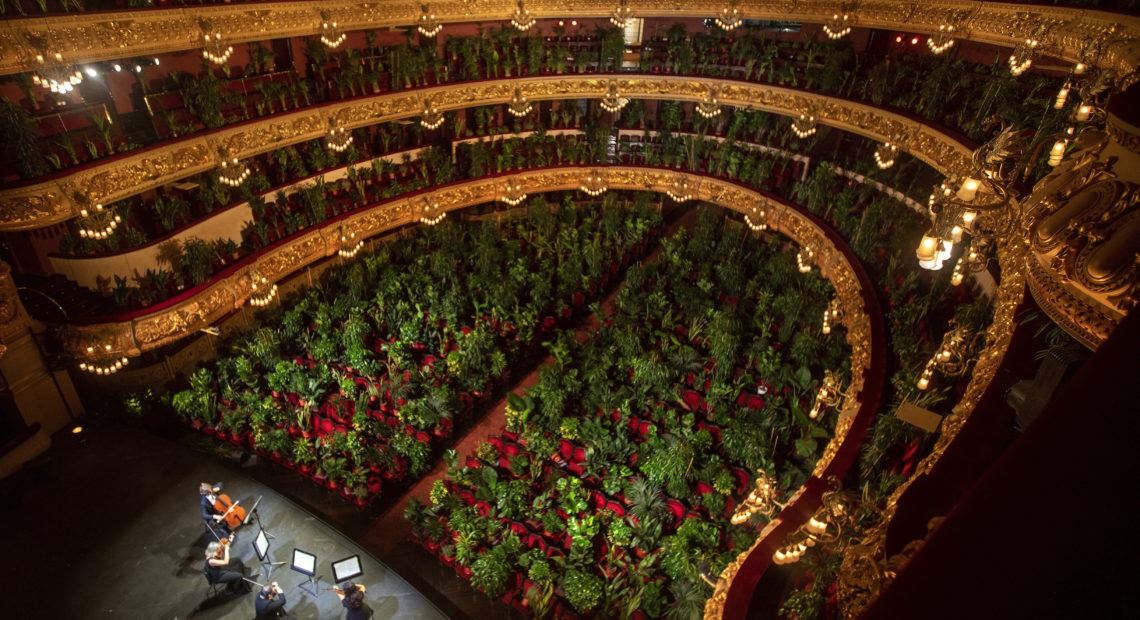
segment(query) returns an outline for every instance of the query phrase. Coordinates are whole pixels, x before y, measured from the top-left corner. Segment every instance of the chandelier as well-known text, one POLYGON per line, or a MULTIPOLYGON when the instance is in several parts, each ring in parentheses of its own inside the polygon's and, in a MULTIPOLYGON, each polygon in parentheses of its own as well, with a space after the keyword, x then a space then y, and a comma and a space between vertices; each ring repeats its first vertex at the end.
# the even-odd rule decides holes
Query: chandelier
POLYGON ((1067 80, 1062 86, 1058 93, 1057 97, 1055 99, 1053 108, 1058 110, 1063 109, 1066 103, 1071 87, 1071 83, 1067 80))
POLYGON ((893 166, 896 160, 898 149, 897 143, 893 140, 889 140, 880 144, 874 153, 874 158, 877 166, 881 169, 887 169, 893 166))
MULTIPOLYGON (((116 373, 129 363, 127 356, 117 357, 112 357, 111 353, 112 349, 110 344, 104 346, 101 352, 103 359, 97 363, 80 362, 79 369, 97 375, 108 375, 116 373)), ((86 349, 88 356, 95 356, 95 347, 89 346, 86 349)))
POLYGON ((831 489, 822 494, 820 507, 809 520, 788 537, 785 546, 777 550, 773 556, 774 563, 781 565, 795 563, 806 553, 808 549, 817 545, 830 545, 839 541, 844 528, 850 525, 854 519, 854 512, 847 508, 855 502, 842 490, 838 478, 829 475, 828 480, 831 489))
POLYGON ((730 519, 732 525, 739 525, 745 523, 755 515, 760 514, 770 519, 775 513, 777 508, 781 510, 786 506, 776 501, 776 480, 764 470, 757 470, 757 474, 754 484, 754 488, 736 509, 730 519))
POLYGON ((442 28, 442 24, 437 20, 435 15, 430 10, 429 5, 426 4, 421 7, 422 11, 419 23, 417 29, 422 36, 429 37, 434 37, 442 28))
POLYGON ((529 10, 524 7, 524 0, 518 0, 517 7, 512 16, 510 22, 515 28, 521 31, 526 31, 535 24, 536 20, 529 10))
POLYGON ((840 380, 838 374, 831 370, 827 370, 817 394, 811 410, 809 412, 809 418, 816 419, 824 407, 835 408, 840 406, 847 395, 840 387, 840 380))
POLYGON ((740 25, 743 22, 740 10, 737 7, 737 0, 732 0, 728 7, 723 8, 720 14, 714 18, 714 22, 717 26, 726 31, 731 31, 740 25))
POLYGON ((609 19, 610 22, 615 26, 619 28, 625 28, 632 18, 632 9, 627 6, 627 0, 621 0, 619 6, 614 10, 609 19))
POLYGON ((607 91, 606 95, 600 102, 601 107, 606 111, 611 113, 615 113, 621 110, 624 106, 628 104, 629 100, 621 96, 619 90, 617 80, 610 80, 607 85, 607 91))
POLYGON ((701 116, 707 119, 717 117, 721 112, 721 108, 719 102, 719 90, 711 86, 708 91, 697 105, 696 110, 701 116))
POLYGON ((766 214, 765 210, 761 209, 753 205, 751 214, 744 214, 744 220, 746 224, 752 232, 760 232, 767 229, 766 214))
POLYGON ((507 107, 509 113, 516 117, 522 117, 530 114, 533 109, 533 105, 521 92, 521 88, 515 88, 512 98, 507 107))
POLYGON ((951 24, 941 24, 938 30, 932 33, 927 40, 927 46, 933 54, 938 55, 950 49, 955 44, 955 26, 951 24))
POLYGON ((837 40, 845 36, 851 32, 851 27, 849 23, 849 15, 846 13, 838 14, 833 14, 831 18, 825 19, 822 29, 830 40, 837 40))
POLYGON ((421 116, 420 122, 423 127, 429 130, 435 130, 443 124, 445 117, 432 102, 430 98, 425 100, 424 110, 421 116))
POLYGON ((80 217, 77 223, 80 237, 96 240, 103 240, 110 236, 121 222, 121 216, 112 210, 104 208, 103 204, 97 204, 91 209, 84 207, 80 212, 80 217))
POLYGON ((209 22, 203 20, 199 22, 199 26, 203 34, 203 46, 202 57, 218 66, 226 63, 233 53, 233 45, 228 45, 223 43, 223 37, 221 33, 213 31, 209 22))
POLYGON ((832 324, 839 320, 841 313, 838 298, 833 298, 823 313, 822 325, 821 329, 822 333, 826 335, 831 333, 832 324))
POLYGON ((597 197, 606 192, 608 188, 605 179, 600 171, 596 169, 592 169, 584 176, 580 185, 579 189, 591 197, 597 197))
POLYGON ((419 208, 420 214, 419 221, 424 224, 431 226, 438 224, 446 217, 447 213, 437 202, 427 197, 424 197, 419 208))
POLYGON ((679 175, 665 191, 671 199, 677 202, 685 202, 693 198, 693 191, 687 178, 679 175))
POLYGON ((338 251, 338 255, 343 258, 352 258, 363 248, 364 240, 357 240, 355 233, 351 232, 346 234, 342 226, 342 233, 340 237, 340 247, 338 251))
POLYGON ((71 92, 75 86, 83 81, 83 73, 75 67, 64 62, 61 53, 57 52, 45 58, 44 52, 37 54, 36 59, 39 64, 39 69, 31 75, 33 83, 54 93, 63 94, 71 92))
POLYGON ((329 15, 326 11, 321 11, 320 15, 322 22, 320 39, 323 44, 331 49, 335 49, 341 45, 347 38, 347 34, 339 29, 337 22, 331 20, 329 15))
POLYGON ((249 177, 251 172, 249 167, 239 162, 238 158, 230 156, 228 152, 224 149, 219 149, 219 153, 221 157, 221 162, 218 177, 219 181, 226 185, 233 187, 239 186, 249 177))
POLYGON ((519 205, 527 198, 527 194, 522 190, 521 183, 517 180, 508 179, 500 198, 501 201, 513 207, 519 205))
POLYGON ((352 134, 343 127, 338 126, 336 119, 330 119, 330 129, 326 139, 326 146, 334 152, 341 153, 348 149, 354 139, 352 134))
POLYGON ((971 356, 980 340, 984 337, 984 333, 972 334, 969 328, 958 323, 957 319, 952 319, 949 324, 950 329, 944 336, 939 348, 927 363, 917 383, 918 390, 926 390, 935 372, 939 372, 948 377, 961 377, 966 373, 975 361, 971 356))
POLYGON ((987 257, 993 241, 982 238, 977 238, 971 240, 966 246, 953 271, 950 282, 952 286, 957 286, 962 283, 966 274, 980 272, 986 269, 988 262, 987 257))
POLYGON ((812 267, 811 261, 814 256, 814 251, 809 247, 804 246, 797 252, 796 259, 799 272, 803 273, 807 273, 811 271, 812 267))
POLYGON ((1008 65, 1013 76, 1019 76, 1031 67, 1033 60, 1037 53, 1037 49, 1048 27, 1044 25, 1038 25, 1033 29, 1031 34, 1022 42, 1015 47, 1008 59, 1008 65))
POLYGON ((251 288, 249 300, 250 305, 257 307, 263 307, 271 303, 278 293, 278 285, 274 283, 270 285, 266 277, 260 275, 255 269, 250 276, 251 288))
POLYGON ((792 120, 791 127, 794 134, 801 139, 809 137, 815 134, 817 130, 816 120, 814 114, 808 113, 802 113, 796 118, 792 120))

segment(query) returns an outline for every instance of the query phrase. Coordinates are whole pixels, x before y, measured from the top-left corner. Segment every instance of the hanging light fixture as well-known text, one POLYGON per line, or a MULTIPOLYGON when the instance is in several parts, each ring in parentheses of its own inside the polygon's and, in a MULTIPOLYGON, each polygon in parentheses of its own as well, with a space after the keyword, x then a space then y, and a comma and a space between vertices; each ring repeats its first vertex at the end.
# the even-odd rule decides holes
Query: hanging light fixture
POLYGON ((953 378, 960 377, 966 373, 976 360, 972 355, 978 344, 986 336, 984 332, 973 334, 967 326, 960 325, 956 319, 952 319, 949 324, 949 329, 944 336, 940 346, 926 365, 917 383, 918 390, 927 390, 935 372, 940 372, 945 376, 953 378))
POLYGON ((796 257, 798 269, 801 273, 807 273, 811 271, 812 267, 811 261, 814 256, 814 252, 811 247, 803 246, 797 253, 796 257))
POLYGON ((726 31, 730 31, 738 27, 743 21, 741 12, 737 6, 737 0, 732 0, 729 5, 721 10, 720 14, 714 18, 714 22, 717 26, 726 31))
POLYGON ((817 546, 841 547, 845 546, 844 540, 841 536, 844 529, 854 523, 854 511, 848 508, 854 504, 854 500, 848 493, 841 491, 841 484, 836 476, 828 476, 830 490, 821 494, 821 506, 809 519, 794 532, 788 536, 786 544, 773 554, 773 562, 782 565, 796 563, 811 548, 817 546))
POLYGON ((341 153, 348 149, 352 145, 354 139, 352 133, 341 127, 335 119, 330 119, 329 122, 330 127, 328 135, 326 137, 326 146, 334 152, 341 153))
POLYGON ((697 105, 696 110, 703 118, 713 118, 717 116, 721 113, 721 109, 719 101, 719 90, 714 87, 710 87, 708 91, 697 105))
POLYGON ((624 106, 628 104, 629 100, 621 96, 617 80, 610 80, 607 84, 607 90, 606 95, 600 102, 601 107, 606 111, 611 113, 615 113, 621 110, 624 106))
POLYGON ((249 299, 250 305, 256 307, 263 307, 271 303, 278 293, 278 285, 274 283, 270 284, 265 276, 260 275, 258 271, 254 270, 250 274, 250 283, 251 287, 249 299))
POLYGON ((517 4, 517 8, 512 15, 510 22, 517 29, 521 31, 525 31, 532 27, 536 21, 535 17, 531 13, 524 5, 524 0, 518 0, 517 4))
POLYGON ((992 240, 978 237, 971 240, 965 247, 953 270, 950 283, 953 287, 962 284, 966 275, 983 271, 987 268, 989 254, 993 244, 992 240))
POLYGON ((955 43, 955 35, 956 29, 953 24, 944 23, 940 25, 938 30, 933 32, 927 40, 927 46, 933 54, 938 55, 950 49, 955 43))
MULTIPOLYGON (((80 237, 95 240, 104 240, 110 236, 121 222, 121 216, 112 209, 107 209, 101 204, 96 204, 92 207, 85 206, 81 210, 77 224, 80 237)), ((77 196, 77 200, 87 203, 86 197, 77 196)))
POLYGON ((888 169, 893 166, 896 160, 898 149, 897 143, 893 140, 889 140, 880 144, 874 153, 874 158, 877 166, 881 169, 888 169))
POLYGON ((239 186, 250 176, 251 172, 249 167, 239 162, 238 158, 231 156, 225 148, 219 148, 219 153, 221 161, 218 176, 219 181, 226 185, 233 187, 239 186))
POLYGON ((744 214, 744 220, 746 224, 752 232, 760 232, 768 229, 768 225, 766 219, 766 211, 754 205, 751 210, 753 212, 744 214))
POLYGON ((800 115, 792 121, 791 128, 794 134, 801 139, 809 137, 815 134, 817 130, 816 118, 812 112, 798 114, 800 115))
POLYGON ((346 232, 343 227, 340 238, 340 247, 338 250, 338 255, 343 258, 352 258, 364 247, 364 240, 357 240, 354 232, 346 232))
POLYGON ((1015 47, 1008 59, 1008 65, 1012 75, 1016 77, 1021 75, 1031 67, 1034 59, 1038 52, 1038 47, 1047 30, 1047 26, 1043 25, 1037 25, 1026 39, 1015 47))
POLYGON ((509 113, 516 117, 522 117, 530 114, 533 110, 533 105, 521 92, 521 88, 515 88, 512 98, 507 107, 509 113))
POLYGON ((417 29, 422 36, 429 37, 434 37, 442 29, 442 25, 436 18, 435 14, 431 12, 429 5, 425 4, 421 6, 422 11, 419 23, 417 29))
POLYGON ((425 100, 424 109, 420 119, 421 126, 429 130, 434 130, 441 126, 445 119, 444 114, 435 106, 430 98, 425 100))
POLYGON ((340 29, 337 22, 332 20, 328 12, 320 11, 321 25, 321 29, 320 40, 325 46, 331 49, 336 49, 346 40, 347 34, 340 29))
POLYGON ((81 362, 79 365, 80 370, 98 375, 110 375, 116 373, 129 364, 129 359, 125 356, 118 356, 112 355, 112 346, 107 343, 97 355, 95 347, 89 346, 86 349, 88 356, 97 356, 98 361, 94 362, 81 362))
POLYGON ((600 171, 596 169, 591 169, 583 178, 579 189, 591 197, 597 197, 606 192, 608 188, 605 179, 600 171))
POLYGON ((851 32, 850 17, 847 13, 835 13, 829 18, 824 20, 822 29, 830 40, 837 40, 845 36, 851 32))
POLYGON ((823 314, 822 325, 821 329, 822 333, 826 335, 830 334, 834 323, 840 319, 841 315, 840 307, 838 298, 833 298, 829 303, 823 314))
POLYGON ((827 370, 822 381, 811 410, 809 412, 809 418, 816 419, 824 408, 840 408, 847 395, 841 388, 840 380, 838 375, 835 371, 827 370))
POLYGON ((36 55, 38 66, 37 70, 32 74, 32 80, 34 84, 42 87, 54 93, 65 94, 72 92, 76 86, 83 81, 83 74, 78 68, 65 62, 61 52, 50 53, 44 50, 36 55))
POLYGON ((420 213, 419 221, 429 226, 433 226, 439 223, 446 217, 447 213, 435 200, 425 196, 421 201, 418 209, 420 213))
POLYGON ((233 46, 224 43, 222 33, 214 31, 210 22, 200 19, 199 26, 202 33, 203 43, 202 57, 218 66, 226 63, 233 53, 233 46))
POLYGON ((682 175, 678 175, 673 181, 666 191, 667 195, 673 200, 678 203, 685 202, 693 198, 693 191, 689 183, 688 178, 682 175))
POLYGON ((528 195, 522 190, 521 183, 516 179, 508 179, 500 198, 501 201, 513 207, 518 205, 525 201, 528 195))
POLYGON ((771 518, 775 513, 777 509, 783 510, 786 505, 776 501, 777 480, 763 470, 757 470, 757 474, 752 490, 749 494, 734 511, 729 521, 734 525, 741 525, 757 514, 771 518))
POLYGON ((632 9, 627 6, 627 0, 621 0, 619 6, 614 10, 609 19, 612 24, 619 28, 625 28, 632 18, 632 9))

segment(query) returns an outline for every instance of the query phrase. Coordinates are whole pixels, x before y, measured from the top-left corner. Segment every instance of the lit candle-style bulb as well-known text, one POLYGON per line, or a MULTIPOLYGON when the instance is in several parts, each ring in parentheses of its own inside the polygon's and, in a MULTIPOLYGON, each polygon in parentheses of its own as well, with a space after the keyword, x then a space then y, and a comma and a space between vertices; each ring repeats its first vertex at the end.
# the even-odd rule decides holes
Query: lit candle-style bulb
POLYGON ((972 201, 975 197, 980 184, 978 180, 968 177, 963 182, 957 193, 957 197, 961 200, 967 202, 972 201))
POLYGON ((1088 105, 1080 105, 1077 109, 1075 116, 1074 115, 1075 120, 1082 122, 1089 120, 1092 110, 1092 106, 1088 105))
POLYGON ((1063 140, 1057 140, 1052 147, 1048 160, 1048 165, 1055 167, 1059 165, 1063 159, 1067 142, 1063 140))
POLYGON ((1065 105, 1070 90, 1070 86, 1067 82, 1060 90, 1055 100, 1054 109, 1062 109, 1065 105))

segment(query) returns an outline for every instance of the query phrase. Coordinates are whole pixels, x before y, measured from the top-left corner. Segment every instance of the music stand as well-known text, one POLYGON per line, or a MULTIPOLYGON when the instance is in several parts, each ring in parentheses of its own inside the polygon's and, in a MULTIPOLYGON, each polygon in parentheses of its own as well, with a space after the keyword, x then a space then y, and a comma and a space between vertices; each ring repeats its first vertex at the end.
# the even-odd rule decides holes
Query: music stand
POLYGON ((259 529, 252 544, 255 551, 265 572, 267 581, 271 574, 273 567, 285 564, 284 561, 273 562, 269 554, 270 552, 270 543, 264 530, 259 529))
POLYGON ((255 520, 260 530, 263 531, 268 539, 273 539, 276 537, 267 531, 260 519, 260 514, 258 508, 260 502, 263 496, 259 496, 255 502, 254 506, 248 511, 245 519, 243 522, 243 526, 249 523, 251 519, 255 520))
POLYGON ((355 555, 332 562, 333 581, 338 584, 363 575, 360 559, 360 555, 355 555))
MULTIPOLYGON (((311 594, 318 597, 317 591, 315 573, 317 559, 315 555, 294 547, 291 566, 293 570, 308 576, 307 582, 313 587, 311 594)), ((299 587, 303 589, 303 584, 299 587)))

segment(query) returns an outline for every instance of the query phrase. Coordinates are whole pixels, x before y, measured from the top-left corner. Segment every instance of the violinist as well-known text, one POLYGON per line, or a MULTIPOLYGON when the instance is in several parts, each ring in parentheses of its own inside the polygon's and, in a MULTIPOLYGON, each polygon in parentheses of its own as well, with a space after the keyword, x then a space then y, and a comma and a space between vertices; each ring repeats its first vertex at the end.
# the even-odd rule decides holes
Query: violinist
POLYGON ((365 587, 354 583, 350 581, 345 583, 344 588, 334 588, 333 591, 341 600, 342 606, 346 608, 345 620, 366 620, 372 616, 373 611, 364 603, 365 587))
MULTIPOLYGON (((203 570, 207 580, 212 584, 227 584, 227 590, 233 594, 244 594, 252 591, 244 579, 246 570, 240 559, 230 557, 231 540, 224 538, 219 541, 210 542, 207 546, 205 554, 206 562, 203 570)), ((250 577, 255 578, 257 573, 250 577)))
POLYGON ((276 581, 262 588, 255 602, 256 620, 268 620, 285 617, 286 613, 284 609, 286 602, 285 596, 282 590, 276 581))

